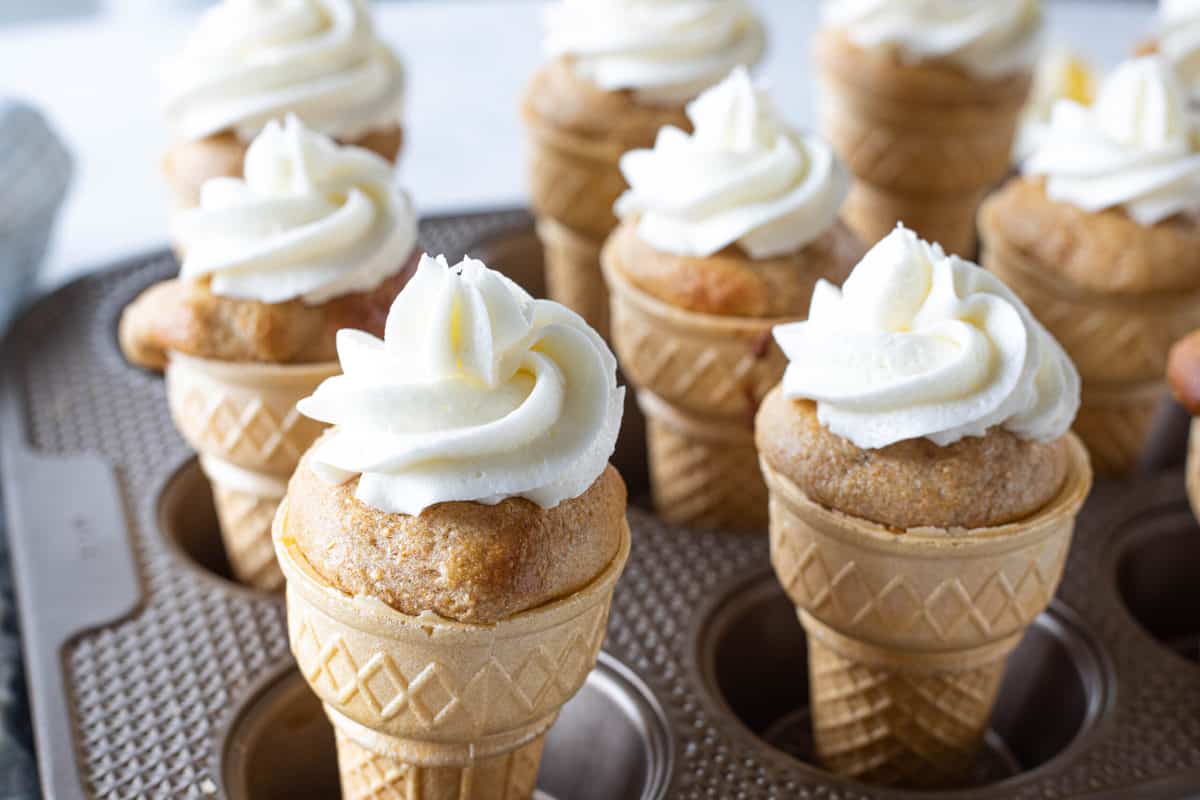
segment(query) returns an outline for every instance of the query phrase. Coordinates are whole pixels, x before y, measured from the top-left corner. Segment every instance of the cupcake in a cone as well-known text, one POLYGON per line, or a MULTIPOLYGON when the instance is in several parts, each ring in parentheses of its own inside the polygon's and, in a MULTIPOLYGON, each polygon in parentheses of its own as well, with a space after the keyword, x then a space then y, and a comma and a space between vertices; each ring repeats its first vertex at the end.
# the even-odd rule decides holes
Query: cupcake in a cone
POLYGON ((782 375, 784 359, 769 337, 773 324, 804 317, 815 283, 822 278, 841 282, 863 252, 858 239, 837 217, 850 179, 829 146, 813 135, 792 130, 781 120, 768 96, 754 86, 745 68, 738 69, 687 107, 695 134, 670 126, 661 131, 653 149, 632 151, 620 163, 631 188, 616 204, 622 222, 603 249, 602 261, 611 296, 614 346, 646 416, 652 487, 657 510, 668 521, 702 527, 761 530, 766 525, 766 490, 759 473, 753 439, 753 417, 762 398, 782 375))
POLYGON ((1187 490, 1193 512, 1200 518, 1200 328, 1185 337, 1172 347, 1168 363, 1168 379, 1171 391, 1175 398, 1193 418, 1190 430, 1185 475, 1187 490))
POLYGON ((151 369, 166 368, 167 397, 178 429, 199 454, 201 466, 211 482, 228 558, 238 580, 268 590, 283 586, 270 541, 270 522, 300 457, 322 430, 320 425, 299 415, 294 405, 337 371, 336 331, 349 325, 382 334, 386 313, 416 263, 416 218, 408 197, 393 185, 392 165, 371 151, 341 146, 290 118, 285 124, 270 123, 248 150, 244 178, 215 178, 204 186, 200 207, 177 214, 171 232, 187 253, 180 276, 149 288, 124 311, 120 327, 121 345, 130 361, 151 369))
POLYGON ((975 214, 987 190, 1008 175, 1018 120, 1028 95, 1041 41, 1042 17, 1039 0, 935 0, 918 3, 899 0, 825 0, 823 30, 818 34, 817 57, 821 80, 820 127, 856 178, 846 205, 846 220, 865 242, 872 244, 901 222, 954 253, 970 257, 976 249, 975 214))
POLYGON ((240 177, 248 145, 269 122, 294 113, 310 128, 348 144, 362 146, 394 162, 402 143, 401 115, 405 91, 405 71, 393 51, 376 36, 367 0, 297 0, 285 4, 256 0, 225 0, 204 14, 182 51, 164 67, 162 78, 163 105, 171 139, 162 165, 176 208, 197 206, 203 185, 214 176, 240 177))
POLYGON ((1079 378, 1067 355, 1013 293, 991 274, 898 228, 869 252, 842 287, 818 285, 807 321, 778 327, 774 334, 790 361, 781 385, 767 397, 758 416, 757 441, 771 498, 771 561, 807 632, 811 705, 817 756, 832 771, 873 783, 931 788, 961 785, 975 763, 1009 655, 1030 623, 1048 605, 1060 580, 1075 519, 1093 480, 1086 451, 1068 430, 1079 402, 1079 378))
POLYGON ((546 10, 546 49, 550 59, 532 78, 521 106, 530 141, 529 172, 531 199, 545 252, 547 285, 550 297, 577 311, 604 336, 608 335, 608 302, 599 264, 600 247, 617 222, 612 205, 626 187, 618 166, 622 153, 651 145, 662 126, 688 127, 683 105, 726 76, 733 66, 755 64, 765 47, 762 27, 743 0, 561 0, 546 10))
POLYGON ((384 340, 359 331, 342 331, 338 345, 344 375, 330 379, 298 406, 304 414, 333 426, 304 457, 275 520, 274 541, 286 579, 291 651, 335 727, 344 799, 359 800, 384 796, 407 800, 526 800, 533 792, 544 735, 592 669, 604 638, 613 589, 630 551, 624 483, 609 462, 620 424, 625 393, 616 383, 616 361, 607 345, 578 315, 551 301, 535 300, 505 277, 470 259, 456 266, 426 257, 389 313, 384 340))
POLYGON ((1164 378, 1168 352, 1174 342, 1200 324, 1200 154, 1184 91, 1168 65, 1156 56, 1121 64, 1104 82, 1093 106, 1087 108, 1070 101, 1060 101, 1040 146, 1017 177, 986 202, 980 214, 984 264, 1017 292, 1072 356, 1083 377, 1083 403, 1075 426, 1100 473, 1123 474, 1135 467, 1166 389, 1164 378))

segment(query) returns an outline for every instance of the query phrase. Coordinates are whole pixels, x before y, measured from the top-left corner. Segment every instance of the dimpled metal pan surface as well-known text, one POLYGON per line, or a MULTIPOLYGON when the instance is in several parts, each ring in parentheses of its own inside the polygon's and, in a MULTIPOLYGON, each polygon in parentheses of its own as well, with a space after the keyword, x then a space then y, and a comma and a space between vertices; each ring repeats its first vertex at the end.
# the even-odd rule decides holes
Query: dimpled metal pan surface
MULTIPOLYGON (((1101 798, 1200 796, 1200 533, 1186 504, 1178 461, 1183 427, 1167 414, 1154 464, 1169 465, 1126 483, 1100 483, 1083 511, 1059 598, 1031 629, 1012 658, 973 787, 929 794, 877 788, 828 775, 810 757, 804 632, 770 571, 765 534, 695 533, 666 527, 640 507, 631 508, 634 552, 616 595, 606 652, 583 690, 565 709, 549 741, 538 786, 556 800, 695 798, 1101 798)), ((228 579, 207 486, 168 417, 161 378, 126 365, 114 341, 119 312, 139 291, 177 269, 163 251, 124 262, 63 287, 33 305, 3 345, 0 412, 4 499, 9 522, 40 768, 45 794, 54 798, 335 798, 338 790, 330 729, 290 661, 282 599, 240 587, 228 579)), ((428 219, 422 227, 423 246, 454 258, 470 251, 539 292, 540 256, 527 213, 518 210, 428 219)), ((616 460, 640 505, 646 485, 641 421, 632 402, 616 460)), ((937 610, 952 625, 970 609, 949 600, 937 610)), ((834 581, 814 562, 811 580, 834 581)))

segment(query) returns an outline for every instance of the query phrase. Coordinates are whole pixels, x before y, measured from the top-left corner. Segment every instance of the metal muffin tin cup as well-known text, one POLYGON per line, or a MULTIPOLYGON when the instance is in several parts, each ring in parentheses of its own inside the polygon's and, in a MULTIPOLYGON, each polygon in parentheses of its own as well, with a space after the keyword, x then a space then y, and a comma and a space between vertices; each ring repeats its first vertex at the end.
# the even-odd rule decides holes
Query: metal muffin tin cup
MULTIPOLYGON (((634 551, 615 598, 605 655, 550 734, 538 787, 556 800, 691 798, 897 798, 1177 798, 1200 793, 1200 533, 1186 504, 1181 471, 1177 465, 1124 484, 1100 483, 1083 511, 1061 592, 1012 656, 973 787, 925 794, 871 787, 829 775, 811 760, 804 631, 769 568, 765 535, 698 533, 668 527, 642 508, 631 508, 634 551)), ((240 800, 337 796, 332 730, 290 659, 282 600, 233 583, 221 546, 210 494, 197 463, 170 423, 160 379, 124 363, 115 341, 116 317, 138 291, 175 270, 170 256, 152 253, 79 281, 42 300, 18 323, 4 347, 0 388, 0 444, 41 769, 46 796, 57 798, 228 798, 240 800)), ((470 251, 540 292, 540 251, 527 214, 515 211, 428 220, 422 228, 424 247, 454 257, 470 251)), ((638 506, 648 494, 642 422, 632 401, 616 460, 638 506)), ((1156 460, 1177 460, 1183 427, 1163 434, 1156 460)))

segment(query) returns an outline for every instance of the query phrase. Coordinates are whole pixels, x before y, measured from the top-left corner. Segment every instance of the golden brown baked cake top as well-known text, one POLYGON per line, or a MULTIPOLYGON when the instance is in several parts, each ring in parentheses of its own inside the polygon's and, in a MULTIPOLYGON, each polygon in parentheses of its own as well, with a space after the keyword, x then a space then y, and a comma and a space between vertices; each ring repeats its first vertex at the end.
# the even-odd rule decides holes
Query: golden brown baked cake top
MULTIPOLYGON (((228 132, 193 141, 177 141, 171 144, 163 157, 162 165, 163 173, 181 207, 191 207, 198 204, 201 187, 207 180, 217 177, 242 177, 244 162, 249 143, 241 141, 234 133, 228 132)), ((403 143, 403 130, 399 125, 389 128, 370 131, 356 140, 340 141, 341 144, 363 147, 394 163, 397 159, 403 143)))
POLYGON ((981 528, 1011 523, 1032 515, 1056 497, 1065 482, 1069 463, 1065 437, 1051 443, 1028 442, 1005 430, 993 427, 984 437, 969 437, 943 448, 926 439, 907 440, 876 450, 864 450, 825 429, 818 421, 815 403, 805 400, 788 400, 777 386, 763 402, 756 421, 756 439, 761 458, 794 483, 812 500, 826 507, 899 530, 921 527, 954 528, 981 528))
POLYGON ((1083 291, 1107 293, 1146 293, 1200 288, 1200 220, 1181 214, 1152 226, 1140 225, 1120 208, 1091 213, 1072 205, 1054 201, 1046 195, 1044 178, 1016 177, 985 201, 979 217, 985 253, 991 248, 999 248, 1027 262, 1030 269, 1050 273, 1083 291))
POLYGON ((1171 349, 1168 364, 1168 380, 1174 397, 1194 416, 1200 416, 1200 330, 1196 330, 1176 343, 1171 349))
POLYGON ((121 348, 131 362, 149 369, 162 369, 166 364, 168 350, 196 357, 233 362, 284 364, 320 363, 336 360, 336 332, 343 328, 356 328, 381 337, 389 308, 417 265, 415 253, 408 263, 372 291, 345 295, 319 305, 307 305, 300 299, 273 304, 212 294, 207 279, 192 281, 173 279, 149 287, 123 311, 118 331, 121 348))
POLYGON ((547 510, 522 498, 509 498, 492 507, 472 502, 441 503, 425 509, 419 516, 386 513, 365 505, 354 496, 357 479, 334 487, 313 474, 306 456, 289 484, 286 536, 294 540, 317 573, 344 593, 371 596, 406 614, 417 615, 430 610, 448 619, 477 624, 494 623, 581 590, 605 569, 617 554, 625 528, 626 490, 620 475, 610 465, 585 494, 547 510))
POLYGON ((763 318, 803 317, 807 314, 814 287, 820 278, 840 285, 866 251, 860 240, 840 220, 815 241, 792 253, 767 259, 751 259, 736 243, 709 257, 680 256, 659 251, 644 241, 637 233, 637 218, 631 217, 621 223, 606 245, 603 258, 639 289, 668 304, 689 311, 718 315, 763 318))
POLYGON ((1032 85, 1032 69, 989 81, 973 76, 957 65, 945 60, 905 61, 891 48, 863 49, 852 43, 844 32, 828 28, 817 35, 816 58, 822 69, 842 82, 860 90, 911 114, 913 106, 940 108, 944 112, 960 108, 984 110, 990 113, 1023 106, 1032 85))
POLYGON ((683 106, 672 107, 646 104, 638 101, 634 92, 605 90, 577 74, 566 57, 560 57, 544 65, 535 73, 527 87, 522 107, 524 117, 529 124, 581 138, 611 145, 615 156, 626 150, 652 146, 660 127, 673 125, 687 131, 692 130, 683 106))

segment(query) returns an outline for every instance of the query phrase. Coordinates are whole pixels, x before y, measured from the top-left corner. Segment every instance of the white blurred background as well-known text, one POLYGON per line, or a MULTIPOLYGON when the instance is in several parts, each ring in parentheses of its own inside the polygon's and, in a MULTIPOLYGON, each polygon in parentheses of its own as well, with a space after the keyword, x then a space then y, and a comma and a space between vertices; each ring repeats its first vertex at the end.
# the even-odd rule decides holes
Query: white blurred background
MULTIPOLYGON (((200 0, 0 0, 0 96, 14 96, 39 106, 67 142, 77 160, 75 181, 39 281, 43 288, 120 257, 165 244, 166 203, 157 168, 166 133, 157 106, 156 67, 179 45, 205 3, 200 0)), ((408 63, 410 85, 401 176, 425 214, 523 204, 523 137, 516 106, 525 80, 541 59, 538 22, 541 3, 534 0, 394 0, 376 3, 378 28, 408 63)), ((813 89, 807 47, 817 19, 817 0, 751 0, 767 20, 772 45, 760 72, 786 113, 800 125, 810 121, 813 89)), ((1050 0, 1051 43, 1071 46, 1101 65, 1113 64, 1149 32, 1154 5, 1146 0, 1050 0)))

